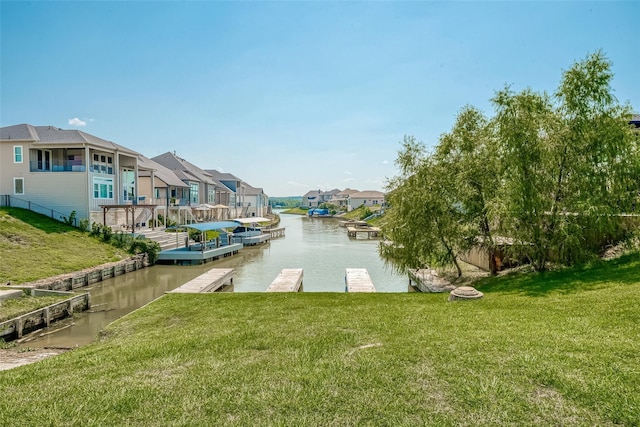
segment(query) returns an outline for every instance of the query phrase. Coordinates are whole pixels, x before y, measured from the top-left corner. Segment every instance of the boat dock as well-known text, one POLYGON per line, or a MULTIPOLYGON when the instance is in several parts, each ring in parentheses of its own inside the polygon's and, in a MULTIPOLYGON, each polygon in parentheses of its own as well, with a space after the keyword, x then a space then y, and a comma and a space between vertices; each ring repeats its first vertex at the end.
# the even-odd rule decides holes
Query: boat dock
POLYGON ((175 249, 171 249, 162 251, 158 254, 158 263, 200 264, 223 257, 229 256, 237 254, 239 250, 243 248, 243 243, 237 243, 218 247, 212 246, 208 244, 203 247, 201 244, 192 245, 189 247, 183 247, 175 249))
POLYGON ((377 292, 367 270, 362 268, 347 268, 345 274, 345 292, 377 292))
POLYGON ((303 273, 303 268, 296 268, 294 269, 283 269, 267 289, 266 292, 301 292, 303 273))
POLYGON ((266 228, 262 230, 264 234, 265 233, 269 234, 271 238, 285 237, 285 229, 284 227, 280 227, 278 228, 266 228))
POLYGON ((363 221, 354 221, 352 222, 345 223, 345 228, 347 229, 347 233, 349 237, 358 237, 358 234, 366 234, 368 238, 374 237, 378 237, 378 235, 381 230, 377 227, 373 227, 363 221))
POLYGON ((168 293, 199 293, 214 292, 222 287, 227 282, 233 284, 234 269, 226 268, 212 268, 211 270, 195 278, 170 292, 168 293))

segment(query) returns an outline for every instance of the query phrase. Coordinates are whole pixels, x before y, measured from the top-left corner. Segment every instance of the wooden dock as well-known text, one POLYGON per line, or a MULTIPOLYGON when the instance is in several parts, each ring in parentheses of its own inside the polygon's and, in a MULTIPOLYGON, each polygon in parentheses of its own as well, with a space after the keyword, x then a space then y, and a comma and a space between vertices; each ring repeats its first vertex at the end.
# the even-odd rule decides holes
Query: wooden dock
POLYGON ((376 292, 374 285, 366 269, 358 268, 347 268, 345 274, 345 292, 376 292))
POLYGON ((227 282, 233 284, 234 269, 226 268, 212 268, 211 270, 195 278, 170 292, 171 293, 199 293, 214 292, 223 286, 227 282))
POLYGON ((347 232, 348 236, 356 238, 360 234, 367 234, 367 238, 377 237, 380 232, 380 228, 368 226, 369 225, 346 225, 347 232))
POLYGON ((296 268, 294 269, 283 269, 267 289, 266 292, 299 292, 301 288, 303 277, 303 268, 296 268))

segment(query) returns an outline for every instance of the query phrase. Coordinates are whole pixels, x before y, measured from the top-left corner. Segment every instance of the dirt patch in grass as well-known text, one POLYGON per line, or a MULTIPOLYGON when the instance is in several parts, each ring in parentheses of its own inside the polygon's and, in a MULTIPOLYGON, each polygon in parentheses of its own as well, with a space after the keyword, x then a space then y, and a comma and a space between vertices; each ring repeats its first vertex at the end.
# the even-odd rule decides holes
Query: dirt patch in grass
POLYGON ((0 349, 0 371, 5 370, 12 369, 16 367, 21 366, 40 361, 46 358, 58 355, 67 351, 66 349, 57 349, 39 348, 37 349, 0 349))

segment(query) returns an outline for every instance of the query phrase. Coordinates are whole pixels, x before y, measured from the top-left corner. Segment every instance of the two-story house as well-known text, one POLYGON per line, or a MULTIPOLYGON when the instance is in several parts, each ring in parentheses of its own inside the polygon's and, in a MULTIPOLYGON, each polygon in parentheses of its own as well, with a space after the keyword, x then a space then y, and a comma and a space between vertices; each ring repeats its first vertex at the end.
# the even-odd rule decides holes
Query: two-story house
POLYGON ((105 210, 100 206, 138 204, 138 152, 79 130, 66 130, 51 126, 34 126, 27 123, 0 128, 0 194, 15 198, 16 202, 25 201, 50 209, 58 219, 69 216, 74 210, 78 219, 87 219, 91 222, 103 222, 105 210))

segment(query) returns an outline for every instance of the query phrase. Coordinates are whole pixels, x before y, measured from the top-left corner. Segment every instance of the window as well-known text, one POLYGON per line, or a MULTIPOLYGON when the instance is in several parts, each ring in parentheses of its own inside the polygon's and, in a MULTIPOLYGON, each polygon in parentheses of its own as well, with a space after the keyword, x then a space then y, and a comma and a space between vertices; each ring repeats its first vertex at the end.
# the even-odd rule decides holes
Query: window
POLYGON ((15 178, 13 179, 14 183, 14 195, 24 195, 25 193, 24 182, 24 178, 15 178))
POLYGON ((23 163, 23 147, 21 146, 15 146, 13 147, 14 151, 14 163, 23 163))
POLYGON ((123 187, 122 188, 123 200, 128 201, 133 201, 135 198, 135 171, 127 169, 123 169, 121 174, 122 178, 122 183, 123 187))
POLYGON ((113 178, 108 178, 94 177, 93 179, 94 199, 113 199, 113 178))
POLYGON ((190 199, 191 203, 199 204, 199 187, 198 183, 190 183, 190 189, 191 187, 190 195, 190 199))
POLYGON ((93 153, 93 162, 92 164, 93 172, 100 173, 109 174, 113 174, 113 157, 108 155, 93 153))

